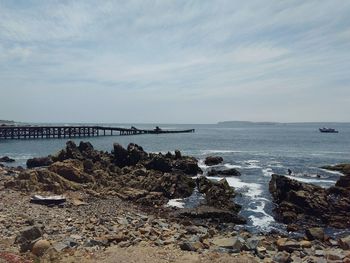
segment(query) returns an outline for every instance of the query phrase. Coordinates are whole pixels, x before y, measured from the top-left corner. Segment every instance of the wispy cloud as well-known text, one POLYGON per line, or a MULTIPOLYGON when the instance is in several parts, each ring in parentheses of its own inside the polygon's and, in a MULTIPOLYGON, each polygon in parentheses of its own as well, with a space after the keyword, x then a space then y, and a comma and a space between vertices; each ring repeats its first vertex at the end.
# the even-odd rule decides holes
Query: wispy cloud
POLYGON ((0 1, 0 92, 6 96, 0 96, 0 118, 40 121, 112 121, 173 122, 167 118, 174 112, 166 105, 179 109, 173 121, 192 122, 214 122, 220 119, 240 119, 289 121, 324 120, 347 120, 350 107, 344 96, 350 96, 348 69, 350 65, 350 22, 348 18, 350 3, 343 1, 335 3, 328 1, 262 1, 254 0, 249 2, 225 0, 215 1, 139 1, 89 1, 0 1), (86 102, 98 104, 97 108, 92 115, 87 115, 81 107, 76 107, 82 99, 86 102), (326 115, 321 107, 332 100, 338 107, 332 107, 326 115), (142 108, 143 115, 136 114, 135 103, 142 108), (52 95, 69 105, 63 108, 60 100, 52 100, 52 95), (14 104, 18 106, 11 114, 7 109, 14 104), (296 104, 304 114, 294 114, 296 104), (113 112, 129 112, 117 117, 113 112), (41 111, 38 105, 45 106, 49 110, 41 111), (76 112, 74 116, 70 114, 70 108, 74 108, 76 112), (270 104, 281 107, 277 112, 270 104), (157 105, 163 107, 156 111, 157 105))

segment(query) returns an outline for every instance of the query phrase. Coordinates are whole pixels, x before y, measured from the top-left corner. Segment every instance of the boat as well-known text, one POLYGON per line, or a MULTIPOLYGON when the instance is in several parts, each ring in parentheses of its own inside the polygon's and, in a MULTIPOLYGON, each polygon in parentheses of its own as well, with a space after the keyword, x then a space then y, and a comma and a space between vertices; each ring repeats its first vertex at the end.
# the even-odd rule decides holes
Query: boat
POLYGON ((338 133, 338 131, 332 128, 322 127, 324 128, 319 128, 319 131, 322 133, 338 133))

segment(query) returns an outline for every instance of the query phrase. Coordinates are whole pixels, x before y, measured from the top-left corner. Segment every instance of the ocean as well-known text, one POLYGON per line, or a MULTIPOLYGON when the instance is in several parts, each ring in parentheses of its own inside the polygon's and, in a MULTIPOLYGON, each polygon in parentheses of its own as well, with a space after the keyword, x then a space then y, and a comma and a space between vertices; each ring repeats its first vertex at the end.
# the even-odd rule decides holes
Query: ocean
MULTIPOLYGON (((96 149, 111 151, 114 141, 126 146, 131 142, 139 144, 148 152, 166 152, 178 149, 185 155, 197 156, 201 168, 205 171, 209 167, 205 166, 203 161, 206 156, 213 155, 223 156, 224 160, 223 166, 230 168, 236 168, 243 174, 239 177, 226 178, 230 184, 239 193, 234 201, 242 205, 241 215, 248 219, 248 224, 244 227, 255 232, 264 232, 276 229, 280 230, 286 227, 275 222, 272 216, 274 205, 268 190, 268 184, 272 173, 287 175, 287 169, 291 169, 293 173, 291 177, 304 182, 313 183, 324 187, 328 187, 334 184, 341 174, 321 169, 321 166, 347 162, 350 163, 350 123, 333 124, 332 128, 336 128, 340 133, 329 134, 321 133, 317 130, 324 125, 315 123, 273 124, 257 124, 235 123, 236 124, 208 125, 182 125, 156 124, 164 129, 196 129, 196 133, 125 136, 114 136, 82 138, 75 139, 76 143, 82 140, 91 142, 96 149)), ((25 166, 26 159, 52 154, 65 147, 66 139, 32 139, 28 140, 0 140, 0 157, 7 155, 17 161, 10 165, 19 166, 25 166)), ((121 127, 154 128, 155 124, 103 124, 105 125, 121 127)), ((192 206, 193 197, 186 200, 177 200, 170 203, 192 206)))

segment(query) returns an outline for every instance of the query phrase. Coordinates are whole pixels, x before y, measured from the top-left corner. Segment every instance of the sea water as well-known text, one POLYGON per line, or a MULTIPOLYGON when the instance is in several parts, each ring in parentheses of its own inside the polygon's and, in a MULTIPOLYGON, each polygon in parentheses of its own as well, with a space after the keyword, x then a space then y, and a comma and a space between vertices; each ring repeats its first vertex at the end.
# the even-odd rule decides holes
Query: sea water
MULTIPOLYGON (((196 133, 125 136, 114 136, 82 138, 75 139, 76 143, 82 140, 91 142, 97 150, 112 151, 114 141, 126 146, 131 142, 139 144, 148 152, 160 152, 164 153, 178 149, 185 155, 191 155, 198 158, 200 167, 205 171, 209 168, 203 162, 206 156, 213 155, 223 156, 224 162, 217 168, 236 168, 242 173, 241 177, 227 177, 228 183, 235 188, 238 194, 234 201, 242 205, 241 215, 248 219, 248 223, 245 227, 254 231, 266 231, 283 228, 283 226, 275 222, 272 216, 274 205, 268 190, 268 184, 273 173, 286 175, 289 168, 293 172, 290 177, 300 181, 319 185, 323 187, 328 187, 334 184, 341 174, 321 169, 321 166, 347 162, 350 163, 350 124, 335 124, 331 127, 338 129, 340 133, 330 134, 319 133, 318 129, 322 124, 307 123, 299 124, 267 124, 263 125, 241 124, 225 125, 180 125, 156 124, 164 129, 183 129, 196 128, 196 133)), ((54 153, 64 147, 67 139, 32 139, 28 140, 0 140, 0 156, 9 156, 17 161, 10 165, 23 166, 28 158, 43 156, 54 153)), ((197 202, 202 198, 200 194, 196 193, 192 197, 186 200, 171 200, 170 205, 185 207, 197 202)), ((133 126, 148 129, 157 126, 152 124, 105 124, 106 126, 129 127, 133 126)), ((218 176, 212 179, 220 179, 218 176)))

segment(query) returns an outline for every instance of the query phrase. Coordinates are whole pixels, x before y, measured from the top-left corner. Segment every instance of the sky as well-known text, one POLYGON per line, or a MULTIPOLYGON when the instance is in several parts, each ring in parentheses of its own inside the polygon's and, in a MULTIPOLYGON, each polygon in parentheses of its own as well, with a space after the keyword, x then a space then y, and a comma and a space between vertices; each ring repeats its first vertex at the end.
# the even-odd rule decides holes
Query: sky
POLYGON ((0 0, 0 119, 5 119, 29 122, 100 122, 123 123, 212 123, 228 120, 295 122, 318 121, 350 121, 350 1, 298 0, 294 1, 266 0, 237 1, 233 0, 192 0, 62 1, 0 0))

